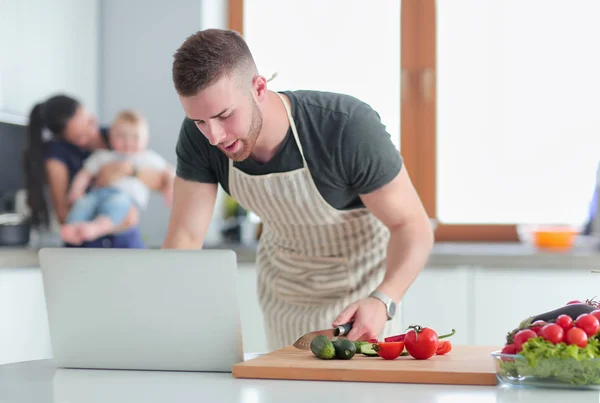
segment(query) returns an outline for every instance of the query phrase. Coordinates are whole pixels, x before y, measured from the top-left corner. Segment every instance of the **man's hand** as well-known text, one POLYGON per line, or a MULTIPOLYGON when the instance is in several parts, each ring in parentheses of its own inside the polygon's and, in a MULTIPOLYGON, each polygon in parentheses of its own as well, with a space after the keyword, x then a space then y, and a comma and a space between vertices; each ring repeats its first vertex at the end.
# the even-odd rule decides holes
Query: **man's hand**
POLYGON ((333 323, 333 327, 349 322, 353 321, 353 327, 346 337, 351 341, 375 339, 381 334, 388 319, 385 305, 380 300, 370 297, 358 301, 351 304, 337 317, 333 323))
POLYGON ((101 168, 98 172, 96 176, 96 186, 101 187, 105 187, 109 186, 122 177, 131 175, 133 173, 133 169, 132 165, 128 162, 124 161, 118 161, 107 164, 101 168))

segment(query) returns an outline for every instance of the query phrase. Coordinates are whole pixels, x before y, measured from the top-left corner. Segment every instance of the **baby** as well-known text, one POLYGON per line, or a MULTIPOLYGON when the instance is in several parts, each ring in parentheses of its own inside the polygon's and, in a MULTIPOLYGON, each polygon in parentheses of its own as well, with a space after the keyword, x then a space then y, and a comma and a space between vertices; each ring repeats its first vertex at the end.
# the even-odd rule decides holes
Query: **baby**
POLYGON ((132 164, 135 172, 139 169, 148 168, 165 172, 165 179, 162 191, 168 205, 172 202, 174 171, 164 158, 147 148, 148 138, 148 128, 145 119, 134 111, 122 111, 116 118, 109 131, 109 140, 112 148, 95 151, 86 159, 82 168, 75 176, 68 195, 69 200, 73 205, 61 230, 61 238, 67 243, 78 244, 95 239, 115 231, 125 219, 131 206, 135 205, 140 210, 147 208, 150 191, 135 175, 121 178, 109 187, 94 187, 85 195, 86 190, 102 166, 117 161, 126 161, 132 164))

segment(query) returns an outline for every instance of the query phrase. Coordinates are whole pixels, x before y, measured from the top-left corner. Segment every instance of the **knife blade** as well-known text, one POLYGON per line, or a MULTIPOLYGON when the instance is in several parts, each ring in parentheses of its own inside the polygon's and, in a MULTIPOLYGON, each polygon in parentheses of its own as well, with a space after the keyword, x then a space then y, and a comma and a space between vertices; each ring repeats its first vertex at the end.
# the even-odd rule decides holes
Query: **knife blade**
POLYGON ((320 335, 324 335, 331 340, 336 337, 342 336, 348 334, 352 328, 352 322, 348 322, 350 323, 343 324, 333 328, 314 331, 308 333, 300 337, 293 345, 295 347, 299 349, 306 350, 310 350, 310 345, 312 341, 316 336, 320 335))

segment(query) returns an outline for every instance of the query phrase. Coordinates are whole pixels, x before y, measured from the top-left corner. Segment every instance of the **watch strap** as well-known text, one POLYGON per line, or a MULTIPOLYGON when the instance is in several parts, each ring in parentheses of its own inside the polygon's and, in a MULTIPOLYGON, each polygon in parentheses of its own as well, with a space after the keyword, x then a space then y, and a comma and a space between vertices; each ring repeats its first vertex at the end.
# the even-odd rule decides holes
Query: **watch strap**
POLYGON ((391 297, 384 293, 378 290, 373 290, 369 295, 369 297, 372 297, 380 300, 386 307, 386 312, 389 320, 393 317, 390 313, 390 305, 394 303, 393 299, 391 297))

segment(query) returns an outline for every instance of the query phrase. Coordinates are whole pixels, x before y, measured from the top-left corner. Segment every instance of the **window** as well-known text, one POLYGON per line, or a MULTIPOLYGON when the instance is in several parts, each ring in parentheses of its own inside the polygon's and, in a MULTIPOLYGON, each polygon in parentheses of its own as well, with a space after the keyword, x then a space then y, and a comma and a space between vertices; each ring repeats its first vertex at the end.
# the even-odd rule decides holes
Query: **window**
POLYGON ((380 0, 366 4, 365 0, 289 0, 285 1, 269 0, 243 0, 243 34, 253 54, 261 74, 268 78, 276 72, 278 76, 268 85, 272 90, 295 89, 310 89, 350 94, 370 104, 379 114, 397 148, 400 143, 400 6, 398 0, 380 0))
POLYGON ((600 89, 600 60, 594 52, 594 40, 600 33, 594 17, 600 10, 600 4, 592 0, 585 0, 570 8, 556 0, 488 0, 402 0, 403 24, 410 13, 415 27, 403 27, 402 66, 407 85, 403 88, 402 151, 418 191, 430 215, 442 223, 436 232, 437 241, 516 241, 516 223, 546 223, 585 224, 595 184, 596 168, 600 159, 600 123, 595 97, 600 89), (404 40, 408 29, 411 39, 404 40))
POLYGON ((584 224, 588 216, 600 154, 600 115, 596 113, 595 95, 600 89, 600 58, 596 57, 594 38, 600 37, 600 26, 593 20, 600 10, 600 2, 584 0, 571 7, 557 0, 488 0, 414 0, 366 2, 357 0, 323 2, 318 9, 316 1, 230 0, 230 18, 245 35, 256 56, 262 74, 280 73, 271 86, 277 88, 311 88, 347 92, 362 98, 379 111, 393 137, 396 130, 401 133, 401 151, 415 186, 430 216, 440 220, 436 233, 437 241, 517 241, 516 223, 553 223, 584 224), (359 80, 363 71, 376 81, 359 80))
POLYGON ((596 99, 600 89, 600 58, 595 50, 595 38, 600 38, 600 26, 596 21, 600 8, 600 3, 594 0, 581 1, 571 7, 564 7, 564 2, 553 0, 492 0, 453 0, 437 2, 437 170, 438 218, 445 223, 494 224, 522 223, 527 222, 581 224, 587 220, 588 207, 594 188, 596 169, 600 156, 600 116, 596 99))

